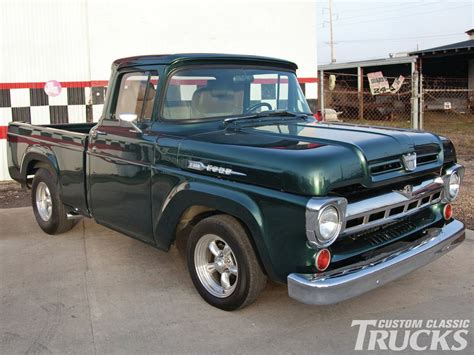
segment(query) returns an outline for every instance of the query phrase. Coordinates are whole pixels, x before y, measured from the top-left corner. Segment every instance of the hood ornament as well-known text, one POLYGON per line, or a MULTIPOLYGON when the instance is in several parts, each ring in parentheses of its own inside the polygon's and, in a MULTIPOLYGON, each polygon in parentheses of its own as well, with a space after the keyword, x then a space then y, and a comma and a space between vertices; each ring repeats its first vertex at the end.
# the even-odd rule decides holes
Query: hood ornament
POLYGON ((415 152, 411 153, 405 154, 402 156, 402 159, 405 170, 409 171, 413 171, 416 169, 417 165, 417 156, 415 152))
POLYGON ((413 196, 413 185, 405 185, 402 189, 398 190, 393 190, 391 191, 396 192, 404 196, 409 199, 411 199, 413 196))

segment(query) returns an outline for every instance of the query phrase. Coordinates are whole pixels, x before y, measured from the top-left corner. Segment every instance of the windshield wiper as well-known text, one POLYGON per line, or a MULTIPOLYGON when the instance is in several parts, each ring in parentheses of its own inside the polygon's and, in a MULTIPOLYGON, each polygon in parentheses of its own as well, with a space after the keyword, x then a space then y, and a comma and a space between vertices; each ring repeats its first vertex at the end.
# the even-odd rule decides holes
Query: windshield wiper
POLYGON ((298 113, 285 110, 273 110, 269 111, 264 111, 259 113, 243 116, 233 117, 225 119, 224 122, 226 124, 232 123, 236 121, 243 120, 260 118, 273 117, 286 117, 290 116, 292 119, 295 118, 307 118, 309 114, 303 113, 298 113))

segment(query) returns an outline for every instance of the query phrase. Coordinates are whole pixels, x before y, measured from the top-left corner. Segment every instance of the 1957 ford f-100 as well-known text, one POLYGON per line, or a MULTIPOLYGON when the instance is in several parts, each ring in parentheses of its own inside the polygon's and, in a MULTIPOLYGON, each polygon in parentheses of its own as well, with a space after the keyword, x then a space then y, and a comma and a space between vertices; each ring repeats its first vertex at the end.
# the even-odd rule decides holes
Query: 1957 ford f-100
POLYGON ((457 197, 464 170, 456 161, 455 149, 448 139, 426 132, 318 122, 313 117, 296 78, 296 65, 287 61, 261 57, 211 54, 145 56, 120 59, 114 62, 103 114, 98 123, 41 126, 13 121, 8 128, 9 170, 12 178, 31 188, 34 214, 40 227, 48 234, 62 233, 72 228, 75 219, 81 216, 92 217, 99 223, 163 250, 168 250, 178 235, 186 240, 187 263, 193 283, 200 294, 208 303, 225 310, 233 310, 250 304, 264 288, 267 278, 287 284, 290 297, 309 304, 325 305, 343 301, 380 286, 428 263, 455 247, 464 240, 464 225, 452 217, 451 202, 457 197))

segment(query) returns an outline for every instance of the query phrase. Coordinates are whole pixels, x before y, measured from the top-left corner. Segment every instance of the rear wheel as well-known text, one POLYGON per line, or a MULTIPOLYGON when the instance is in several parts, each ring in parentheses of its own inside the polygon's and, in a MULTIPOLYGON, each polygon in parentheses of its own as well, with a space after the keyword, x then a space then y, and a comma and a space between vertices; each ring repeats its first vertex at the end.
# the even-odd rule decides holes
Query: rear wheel
POLYGON ((193 229, 187 243, 187 261, 192 280, 196 288, 204 300, 214 306, 224 310, 230 311, 247 306, 255 300, 266 285, 266 277, 259 264, 256 255, 245 230, 235 218, 225 215, 217 215, 205 219, 198 223, 193 229))
POLYGON ((59 193, 57 185, 57 178, 47 169, 41 168, 35 174, 32 185, 32 203, 34 214, 38 224, 45 233, 52 234, 59 234, 70 230, 75 224, 73 220, 68 220, 66 210, 59 196, 59 193))

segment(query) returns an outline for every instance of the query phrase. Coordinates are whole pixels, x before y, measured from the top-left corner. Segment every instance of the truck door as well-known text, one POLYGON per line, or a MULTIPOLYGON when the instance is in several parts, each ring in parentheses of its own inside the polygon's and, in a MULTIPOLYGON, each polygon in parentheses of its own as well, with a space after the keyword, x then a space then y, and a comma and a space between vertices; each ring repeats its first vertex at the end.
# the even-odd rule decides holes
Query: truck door
POLYGON ((147 242, 153 243, 151 196, 151 165, 153 161, 154 145, 157 137, 150 134, 151 119, 158 80, 158 73, 148 71, 128 71, 119 73, 109 96, 110 104, 105 115, 91 132, 88 154, 89 192, 90 209, 97 222, 147 242))

